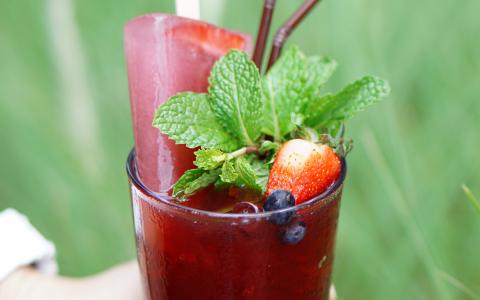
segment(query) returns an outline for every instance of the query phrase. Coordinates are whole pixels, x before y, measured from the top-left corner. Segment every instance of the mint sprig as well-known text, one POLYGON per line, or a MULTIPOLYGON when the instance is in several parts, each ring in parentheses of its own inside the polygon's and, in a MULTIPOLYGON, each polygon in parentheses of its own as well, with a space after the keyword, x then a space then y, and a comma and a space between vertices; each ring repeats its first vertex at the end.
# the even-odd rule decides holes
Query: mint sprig
POLYGON ((202 149, 195 152, 196 159, 194 163, 197 167, 206 170, 211 170, 215 169, 219 167, 228 159, 228 155, 220 150, 212 148, 213 149, 202 149))
POLYGON ((216 181, 220 173, 219 170, 206 171, 202 169, 193 169, 185 172, 176 183, 173 187, 172 194, 175 197, 179 199, 186 199, 191 196, 197 191, 206 187, 210 185, 216 181))
POLYGON ((273 137, 275 141, 282 141, 284 136, 295 128, 305 109, 305 105, 317 94, 320 88, 328 79, 333 73, 337 65, 335 61, 325 57, 308 57, 303 54, 298 47, 291 47, 281 56, 265 77, 263 81, 264 117, 263 132, 273 137))
POLYGON ((220 179, 225 183, 230 183, 240 187, 247 188, 260 192, 264 189, 260 186, 257 181, 258 179, 254 169, 247 160, 243 157, 239 157, 235 159, 225 162, 221 170, 220 179))
POLYGON ((269 173, 276 154, 285 140, 293 138, 301 138, 320 143, 327 143, 336 149, 337 153, 344 156, 351 148, 351 143, 343 143, 343 122, 388 95, 390 88, 387 82, 376 77, 367 76, 349 85, 336 94, 321 95, 320 90, 333 73, 337 66, 335 61, 326 57, 317 56, 309 57, 302 53, 298 47, 291 47, 284 52, 277 62, 265 76, 260 76, 258 69, 245 53, 238 50, 232 50, 214 64, 210 75, 208 94, 186 92, 173 96, 158 108, 152 124, 178 144, 184 144, 190 148, 201 148, 195 152, 196 158, 194 162, 196 169, 189 170, 172 186, 172 194, 179 199, 186 199, 199 190, 213 184, 218 188, 233 185, 261 192, 265 191, 269 173), (334 138, 325 132, 339 136, 334 138))
POLYGON ((218 121, 207 100, 207 94, 198 94, 188 92, 175 95, 162 105, 158 109, 154 117, 153 126, 157 128, 172 139, 178 144, 184 144, 190 148, 202 147, 209 148, 215 148, 226 151, 230 151, 238 148, 242 144, 236 139, 231 137, 222 125, 218 121))
POLYGON ((379 78, 371 76, 366 76, 345 87, 342 91, 334 95, 328 95, 314 99, 308 103, 306 110, 307 117, 305 122, 308 126, 315 127, 320 127, 325 126, 334 122, 343 122, 349 119, 359 112, 363 111, 368 107, 378 102, 388 95, 391 90, 388 82, 379 78))
POLYGON ((222 124, 225 129, 240 141, 242 145, 253 145, 261 133, 260 130, 263 115, 262 108, 260 82, 260 77, 258 69, 245 53, 234 49, 222 58, 214 65, 209 78, 209 100, 211 108, 215 112, 218 121, 222 124))

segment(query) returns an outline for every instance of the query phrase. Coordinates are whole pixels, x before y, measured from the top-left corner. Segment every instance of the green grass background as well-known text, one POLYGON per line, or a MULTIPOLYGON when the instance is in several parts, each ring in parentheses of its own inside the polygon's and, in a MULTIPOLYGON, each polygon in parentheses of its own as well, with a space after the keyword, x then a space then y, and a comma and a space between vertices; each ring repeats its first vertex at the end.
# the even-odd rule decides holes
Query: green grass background
MULTIPOLYGON (((349 173, 342 206, 334 279, 341 299, 480 299, 480 218, 468 201, 461 188, 463 182, 476 194, 480 194, 480 45, 480 2, 476 0, 407 0, 401 1, 369 0, 330 0, 323 2, 290 39, 311 54, 322 53, 339 60, 340 67, 326 89, 332 91, 365 74, 374 74, 388 79, 394 91, 388 100, 354 119, 348 126, 348 134, 354 138, 356 147, 349 157, 349 173)), ((28 215, 35 226, 57 245, 62 275, 89 275, 117 263, 134 257, 135 253, 127 180, 124 170, 125 158, 133 142, 132 137, 122 39, 122 27, 129 18, 148 12, 159 11, 173 12, 173 1, 55 0, 0 1, 0 208, 13 207, 28 215)), ((260 12, 261 0, 202 0, 204 19, 228 27, 255 34, 260 12)), ((276 28, 301 1, 279 0, 274 22, 276 28)))

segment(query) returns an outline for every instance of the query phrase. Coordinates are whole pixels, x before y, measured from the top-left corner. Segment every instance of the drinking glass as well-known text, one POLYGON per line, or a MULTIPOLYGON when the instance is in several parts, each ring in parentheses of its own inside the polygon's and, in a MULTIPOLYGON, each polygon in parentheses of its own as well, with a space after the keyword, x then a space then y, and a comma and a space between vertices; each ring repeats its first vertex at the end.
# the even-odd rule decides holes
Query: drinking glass
POLYGON ((339 214, 339 208, 346 171, 346 162, 342 158, 342 170, 339 179, 324 193, 301 204, 293 207, 273 212, 262 212, 250 214, 218 213, 187 207, 172 201, 165 195, 160 194, 147 188, 137 174, 134 149, 127 160, 127 170, 130 186, 138 256, 145 291, 148 298, 153 300, 182 299, 317 299, 327 300, 334 255, 334 245, 339 214), (286 234, 292 226, 301 226, 305 230, 303 239, 294 244, 288 242, 286 234), (282 213, 289 213, 293 215, 290 222, 284 225, 277 225, 272 221, 273 215, 282 213))

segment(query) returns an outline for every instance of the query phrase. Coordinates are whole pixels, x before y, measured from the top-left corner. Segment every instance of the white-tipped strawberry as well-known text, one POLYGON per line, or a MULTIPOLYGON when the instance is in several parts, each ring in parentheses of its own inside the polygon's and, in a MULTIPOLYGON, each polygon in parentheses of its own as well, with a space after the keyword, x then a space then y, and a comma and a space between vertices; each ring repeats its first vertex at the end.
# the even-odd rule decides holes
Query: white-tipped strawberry
POLYGON ((291 192, 295 199, 295 204, 299 204, 308 200, 322 193, 338 179, 341 171, 341 161, 332 148, 326 145, 318 145, 312 142, 300 139, 293 139, 285 143, 279 151, 272 167, 268 180, 266 196, 270 195, 275 190, 286 190, 291 192))

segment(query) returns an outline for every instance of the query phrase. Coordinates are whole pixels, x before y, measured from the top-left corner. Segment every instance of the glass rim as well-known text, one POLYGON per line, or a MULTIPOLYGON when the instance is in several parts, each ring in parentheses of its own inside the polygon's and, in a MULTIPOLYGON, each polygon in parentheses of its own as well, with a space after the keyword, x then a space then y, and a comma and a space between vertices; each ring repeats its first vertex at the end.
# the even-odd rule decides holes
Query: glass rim
POLYGON ((224 218, 228 219, 247 218, 265 218, 277 213, 307 209, 319 204, 319 208, 326 206, 326 205, 332 201, 324 201, 341 189, 345 180, 347 171, 347 164, 345 158, 341 156, 341 172, 339 178, 326 190, 322 193, 298 205, 279 210, 247 214, 235 213, 225 213, 209 211, 190 207, 167 200, 163 195, 150 189, 143 183, 138 174, 136 164, 136 155, 134 146, 127 157, 126 168, 127 173, 130 183, 132 184, 145 195, 169 207, 189 213, 196 216, 203 216, 213 218, 224 218), (325 203, 319 203, 323 201, 325 203))

